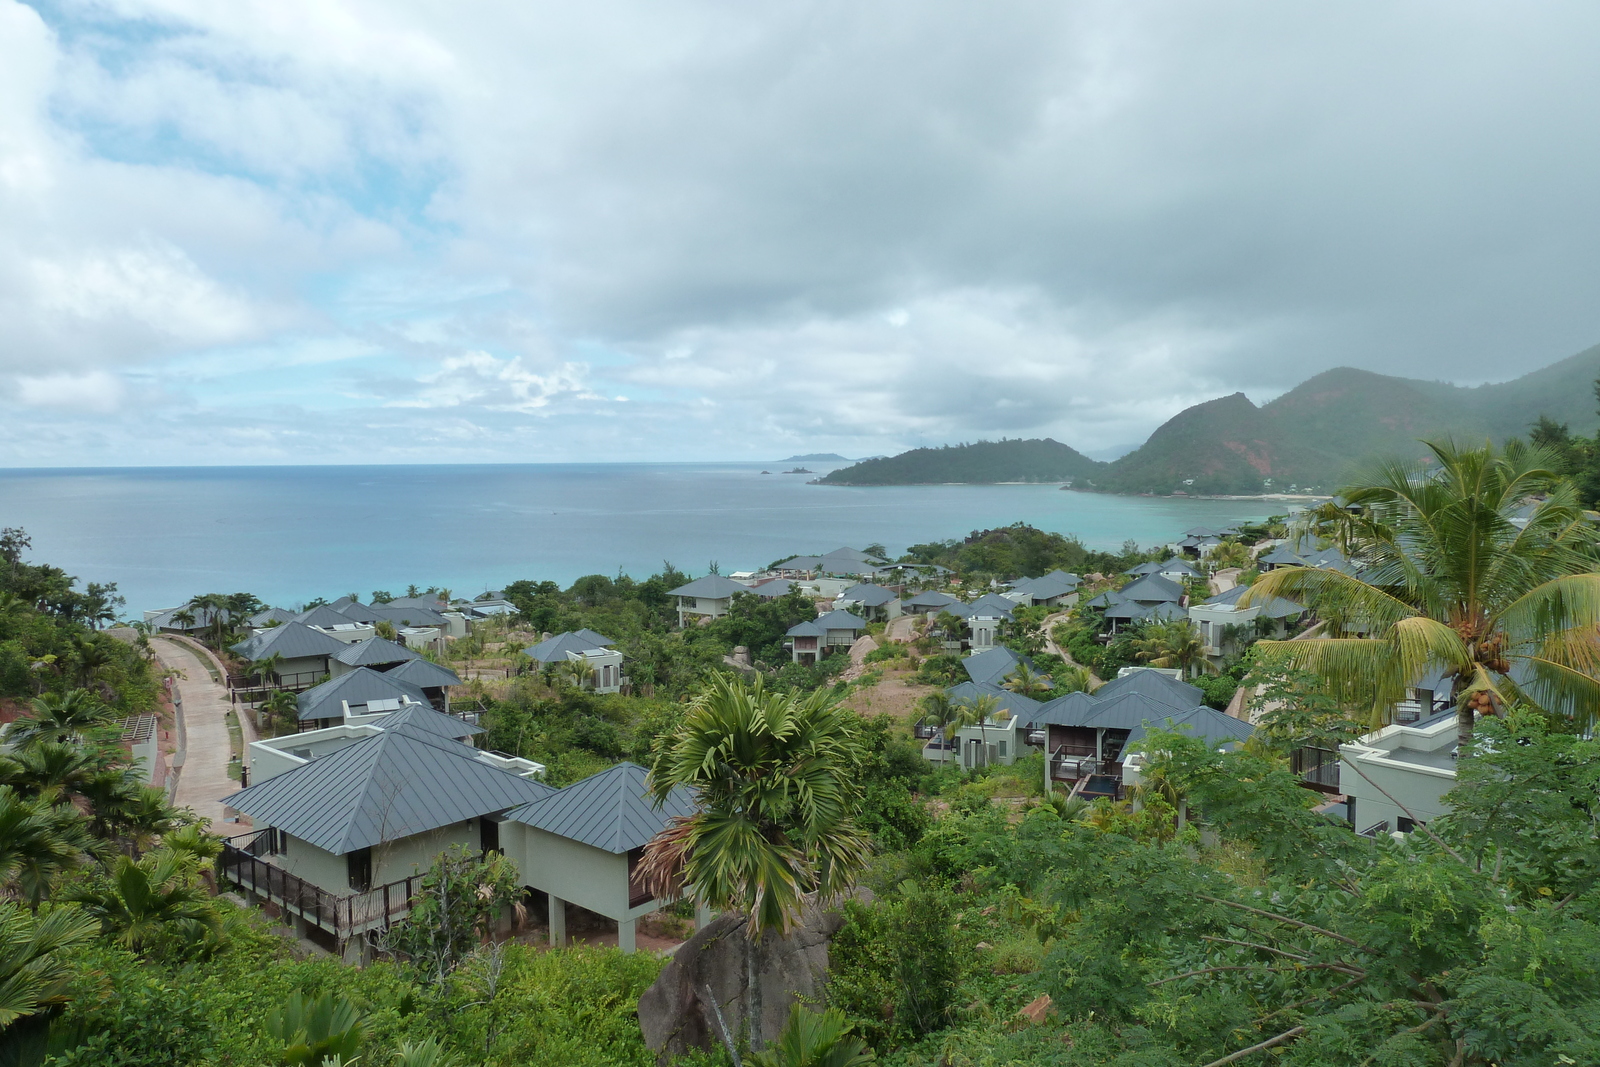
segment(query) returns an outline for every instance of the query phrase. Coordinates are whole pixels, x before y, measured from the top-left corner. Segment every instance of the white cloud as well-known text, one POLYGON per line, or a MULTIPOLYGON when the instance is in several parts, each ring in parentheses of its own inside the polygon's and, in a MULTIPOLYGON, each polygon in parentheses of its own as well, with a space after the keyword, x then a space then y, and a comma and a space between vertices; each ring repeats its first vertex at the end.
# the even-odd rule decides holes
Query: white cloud
POLYGON ((446 358, 438 370, 421 376, 417 381, 420 387, 416 396, 388 401, 389 407, 448 408, 476 404, 490 411, 539 412, 556 400, 604 400, 602 396, 589 389, 585 383, 587 368, 577 363, 566 363, 545 374, 536 373, 527 366, 522 357, 498 359, 486 352, 476 351, 446 358))
POLYGON ((249 334, 257 324, 251 306, 203 275, 184 253, 169 246, 91 251, 74 260, 34 260, 29 264, 36 286, 34 306, 45 312, 89 321, 127 319, 185 343, 201 345, 227 342, 249 334))
POLYGON ((116 411, 121 405, 126 391, 121 380, 102 370, 79 375, 62 374, 38 377, 17 376, 17 399, 24 405, 75 413, 108 414, 116 411))

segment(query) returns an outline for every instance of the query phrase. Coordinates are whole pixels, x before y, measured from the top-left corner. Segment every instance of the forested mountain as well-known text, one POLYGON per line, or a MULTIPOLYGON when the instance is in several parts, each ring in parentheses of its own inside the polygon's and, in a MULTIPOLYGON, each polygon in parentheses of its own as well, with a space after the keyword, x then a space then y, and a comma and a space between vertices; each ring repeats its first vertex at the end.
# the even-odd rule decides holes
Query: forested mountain
POLYGON ((920 448, 892 457, 871 459, 831 472, 819 480, 822 484, 845 485, 893 485, 958 483, 1055 482, 1093 476, 1107 465, 1090 459, 1070 447, 1050 439, 1004 440, 997 442, 986 441, 938 448, 920 448))
POLYGON ((1352 368, 1337 368, 1318 375, 1259 408, 1241 392, 1187 408, 1156 430, 1143 446, 1109 464, 1096 462, 1053 440, 987 442, 939 449, 925 448, 839 470, 820 480, 826 484, 864 485, 1020 481, 1076 481, 1076 487, 1135 493, 1257 493, 1297 489, 1329 491, 1356 465, 1368 457, 1422 455, 1417 439, 1446 435, 1499 441, 1522 434, 1543 414, 1578 433, 1589 433, 1596 423, 1594 382, 1600 375, 1600 345, 1511 381, 1471 387, 1387 376, 1352 368))

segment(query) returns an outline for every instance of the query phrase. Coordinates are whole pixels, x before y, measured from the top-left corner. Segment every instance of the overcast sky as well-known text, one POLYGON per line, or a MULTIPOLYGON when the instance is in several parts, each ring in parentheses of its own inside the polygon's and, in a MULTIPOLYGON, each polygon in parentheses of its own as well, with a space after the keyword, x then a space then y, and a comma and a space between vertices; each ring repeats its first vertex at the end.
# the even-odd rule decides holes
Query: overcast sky
POLYGON ((818 450, 857 456, 984 437, 1049 435, 1090 452, 1134 443, 1186 405, 1242 389, 1259 403, 1337 364, 1466 383, 1511 378, 1600 341, 1600 4, 969 1, 420 3, 397 0, 136 0, 0 6, 0 465, 758 459, 818 450))

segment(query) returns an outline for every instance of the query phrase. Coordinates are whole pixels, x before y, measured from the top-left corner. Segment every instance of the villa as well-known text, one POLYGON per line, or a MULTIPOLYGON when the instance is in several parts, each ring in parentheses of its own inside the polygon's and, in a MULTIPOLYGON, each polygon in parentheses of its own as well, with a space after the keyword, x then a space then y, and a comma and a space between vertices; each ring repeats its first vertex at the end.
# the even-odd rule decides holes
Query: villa
POLYGON ((454 845, 504 855, 515 865, 521 884, 545 902, 551 944, 565 944, 569 904, 615 921, 622 951, 634 951, 636 921, 676 898, 656 898, 641 882, 637 870, 645 845, 676 818, 696 811, 692 793, 677 788, 658 809, 645 789, 646 769, 625 762, 559 790, 537 780, 545 768, 535 763, 477 750, 462 740, 479 729, 416 705, 365 722, 251 744, 253 785, 224 799, 228 807, 254 819, 254 832, 229 840, 218 862, 219 876, 247 896, 276 907, 298 934, 356 963, 383 949, 387 930, 407 914, 422 877, 439 853, 454 845))
POLYGON ((668 594, 678 598, 678 614, 680 627, 686 625, 691 618, 698 622, 710 621, 728 614, 734 597, 751 591, 749 586, 720 575, 713 574, 702 577, 672 590, 668 594))
POLYGON ((1170 582, 1181 584, 1187 581, 1205 579, 1203 573, 1180 558, 1173 557, 1165 562, 1141 564, 1124 572, 1124 574, 1137 577, 1154 574, 1160 576, 1170 582))
POLYGON ((330 672, 330 659, 348 648, 346 643, 320 630, 297 621, 290 621, 261 631, 231 647, 232 653, 247 662, 257 662, 276 655, 281 658, 273 673, 278 677, 280 688, 293 689, 309 688, 330 672))
POLYGON ((1238 653, 1247 638, 1246 628, 1256 631, 1257 635, 1280 639, 1286 637, 1292 625, 1307 614, 1307 609, 1302 605, 1280 597, 1258 598, 1248 607, 1240 607, 1239 602, 1249 590, 1249 586, 1236 586, 1228 591, 1188 607, 1188 616, 1199 631, 1206 656, 1213 659, 1224 658, 1238 653))
POLYGON ((1353 828, 1368 836, 1392 832, 1408 832, 1448 812, 1442 796, 1456 785, 1456 750, 1459 728, 1455 708, 1446 705, 1444 709, 1410 724, 1397 723, 1340 746, 1338 788, 1346 798, 1346 814, 1353 828))
POLYGON ((583 687, 598 693, 618 693, 628 680, 622 675, 623 655, 614 648, 615 641, 587 628, 551 636, 523 651, 540 667, 569 663, 584 665, 583 687))
POLYGON ((1055 607, 1075 604, 1078 597, 1078 588, 1082 582, 1080 576, 1057 570, 1038 578, 1024 578, 1012 583, 1010 590, 1002 595, 1023 606, 1040 606, 1055 607))
POLYGON ((854 611, 869 621, 887 621, 902 615, 902 603, 893 590, 870 583, 861 583, 844 590, 833 602, 833 608, 841 610, 854 611))
POLYGON ((1018 604, 998 594, 983 594, 970 604, 955 605, 948 609, 953 614, 962 619, 968 630, 967 646, 974 651, 989 649, 999 644, 999 631, 1001 623, 1012 619, 1012 613, 1018 604))
POLYGON ((918 615, 934 615, 962 604, 958 598, 939 591, 922 591, 903 601, 903 608, 906 613, 918 615))
POLYGON ((866 627, 865 620, 846 611, 835 610, 824 614, 813 620, 798 623, 786 632, 793 662, 809 666, 815 665, 819 659, 841 649, 847 650, 866 627))
POLYGON ((1187 596, 1182 586, 1158 574, 1145 574, 1120 590, 1109 590, 1087 601, 1086 606, 1104 609, 1104 618, 1110 625, 1110 631, 1115 634, 1122 626, 1153 621, 1169 621, 1187 617, 1183 604, 1187 596))

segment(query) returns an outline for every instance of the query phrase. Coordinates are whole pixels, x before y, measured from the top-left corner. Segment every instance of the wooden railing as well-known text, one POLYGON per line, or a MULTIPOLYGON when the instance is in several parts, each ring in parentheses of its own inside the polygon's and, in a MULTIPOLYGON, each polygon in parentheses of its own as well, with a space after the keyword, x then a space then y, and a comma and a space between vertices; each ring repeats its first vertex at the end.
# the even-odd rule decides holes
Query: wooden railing
POLYGON ((215 863, 219 882, 225 882, 265 899, 342 939, 370 930, 389 927, 409 912, 413 898, 421 886, 422 874, 365 891, 339 897, 260 857, 268 846, 268 830, 229 839, 215 863))

